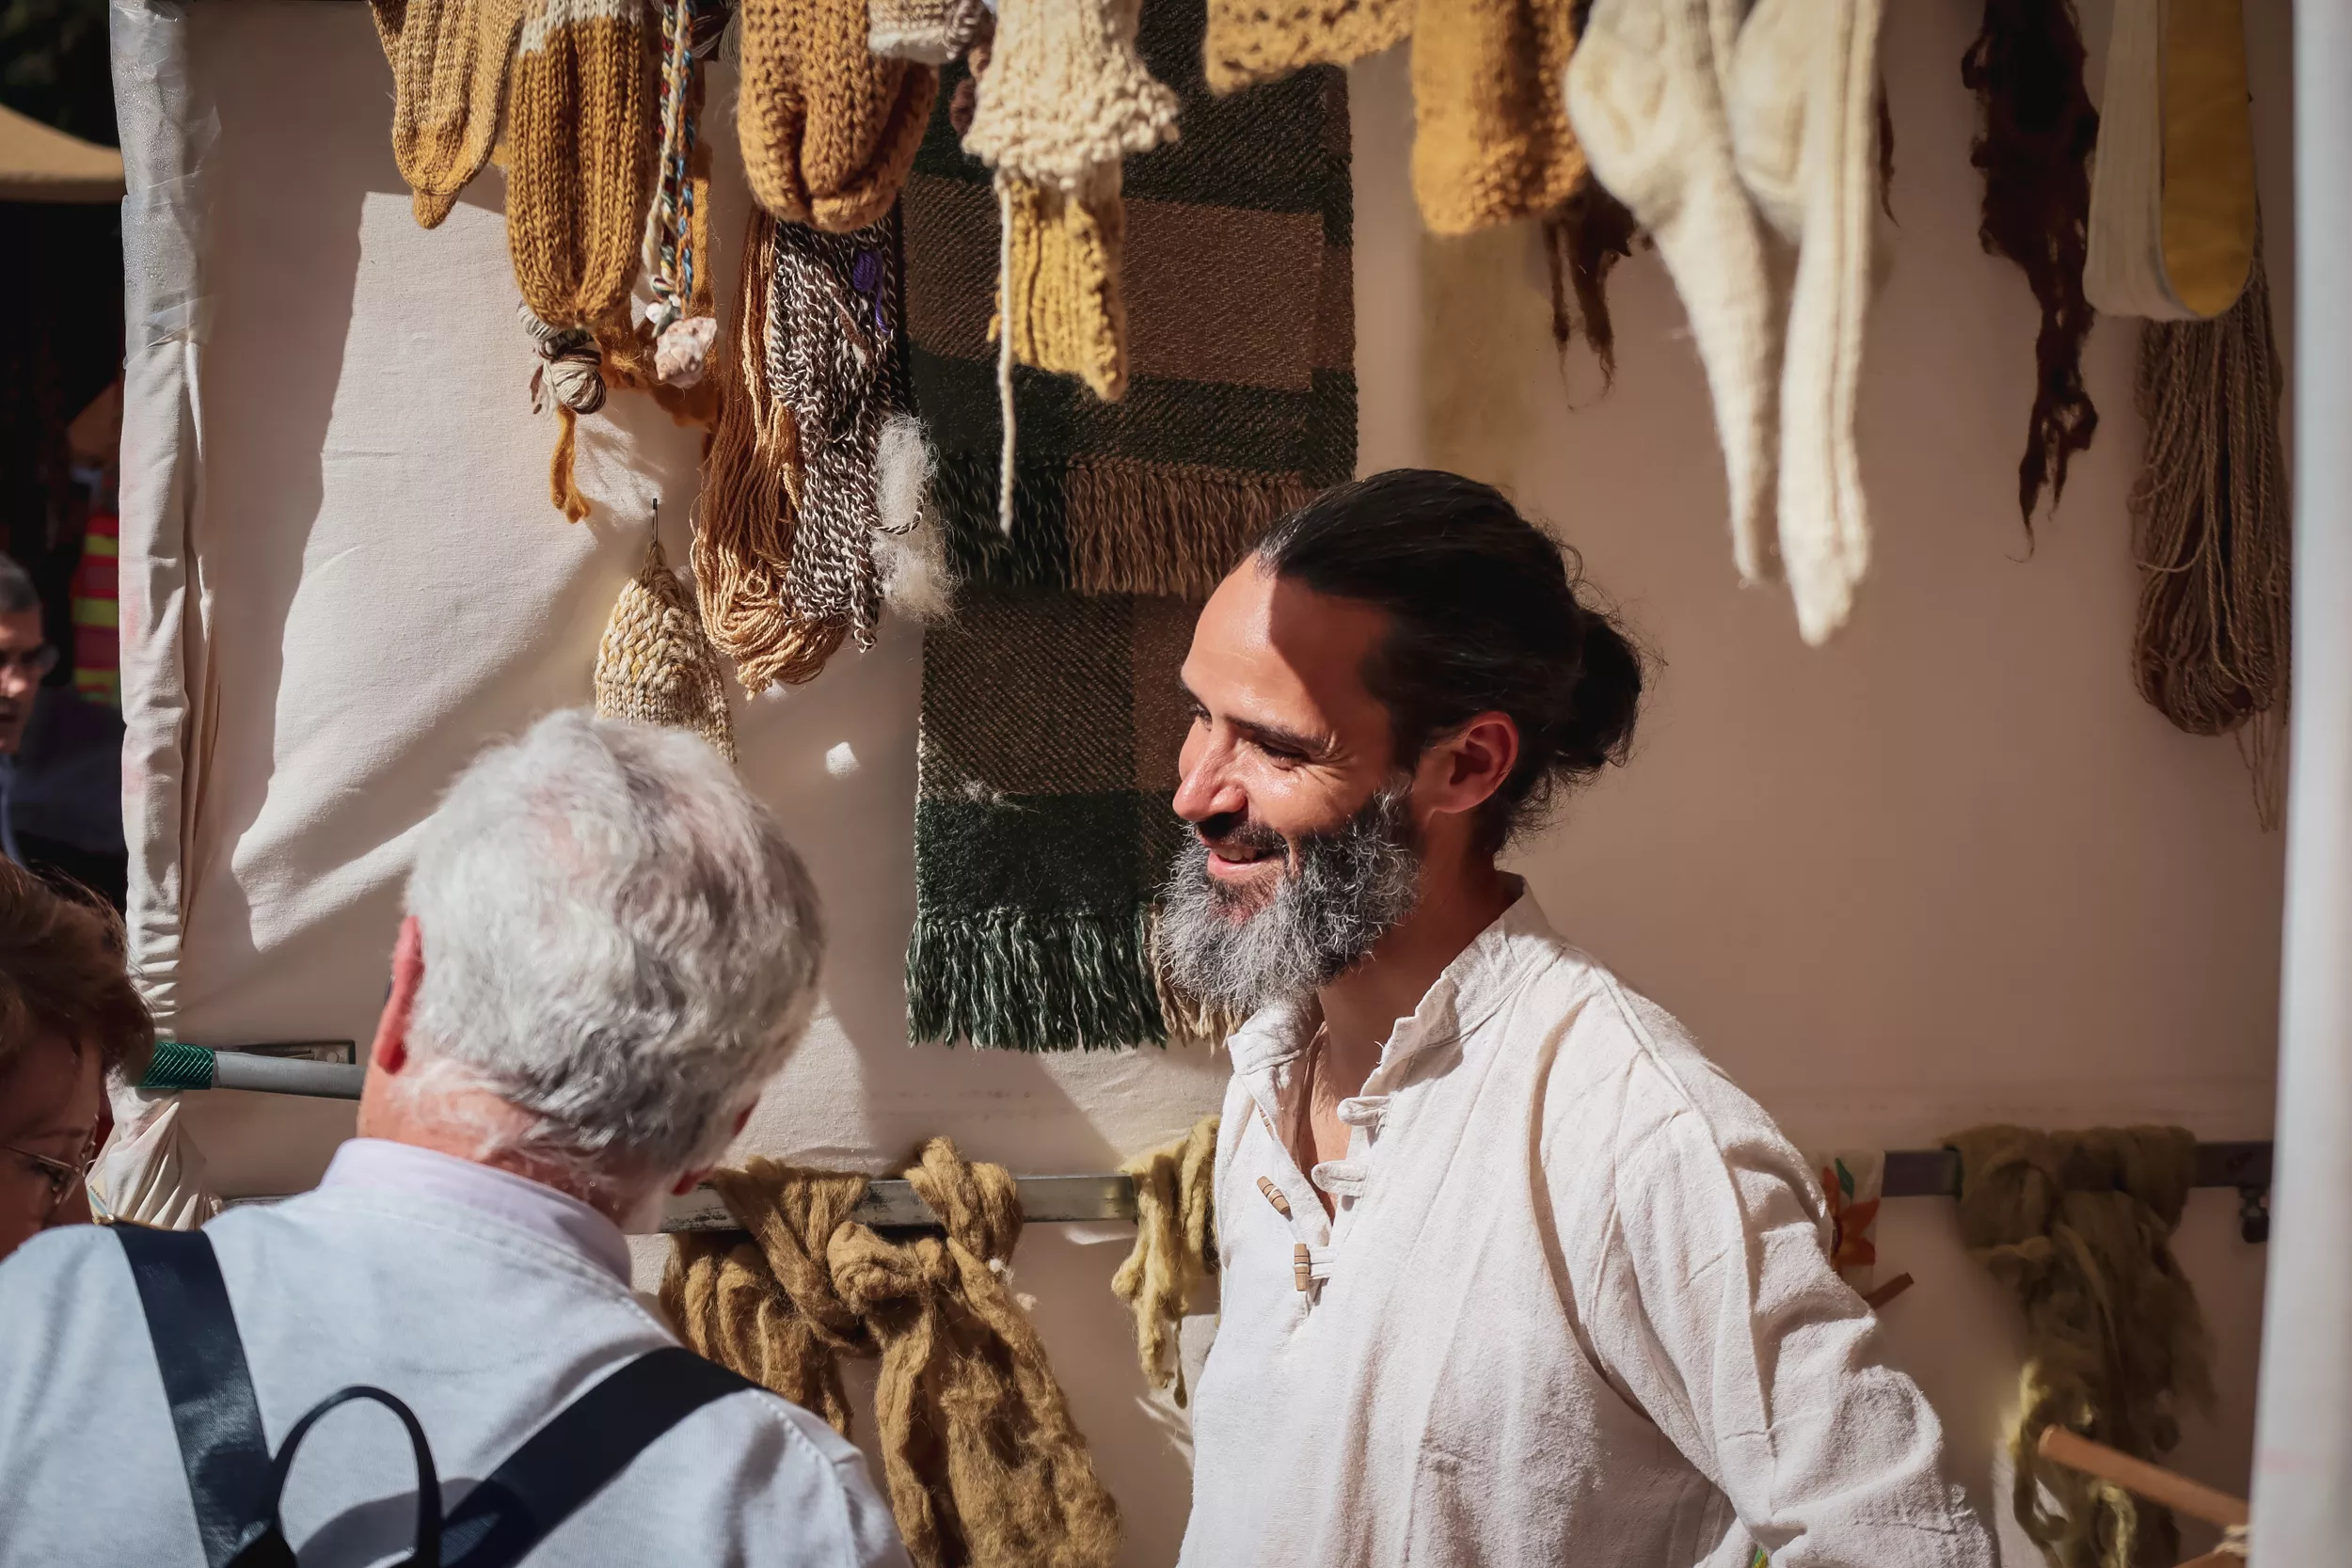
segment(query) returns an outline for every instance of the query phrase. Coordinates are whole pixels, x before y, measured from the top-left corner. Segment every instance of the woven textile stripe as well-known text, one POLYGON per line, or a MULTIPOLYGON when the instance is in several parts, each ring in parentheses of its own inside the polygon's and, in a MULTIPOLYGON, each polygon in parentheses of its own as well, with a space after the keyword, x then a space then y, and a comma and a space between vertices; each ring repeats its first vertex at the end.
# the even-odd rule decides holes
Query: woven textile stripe
POLYGON ((1169 807, 1187 713, 1176 682, 1199 603, 1263 525, 1355 467, 1350 175, 1344 76, 1318 69, 1225 98, 1211 97, 1201 73, 1201 0, 1155 0, 1144 8, 1139 46, 1152 73, 1181 94, 1181 139, 1124 164, 1129 381, 1120 402, 1104 403, 1078 379, 1016 367, 1018 448, 1013 532, 1002 534, 997 515, 999 428, 990 325, 998 252, 997 210, 987 168, 961 151, 945 111, 961 69, 953 67, 904 195, 907 325, 916 397, 939 453, 933 494, 966 587, 952 623, 926 633, 916 832, 917 919, 909 952, 910 1022, 914 1037, 1033 1050, 1103 1048, 1166 1040, 1170 1031, 1148 958, 1152 895, 1180 839, 1169 807))

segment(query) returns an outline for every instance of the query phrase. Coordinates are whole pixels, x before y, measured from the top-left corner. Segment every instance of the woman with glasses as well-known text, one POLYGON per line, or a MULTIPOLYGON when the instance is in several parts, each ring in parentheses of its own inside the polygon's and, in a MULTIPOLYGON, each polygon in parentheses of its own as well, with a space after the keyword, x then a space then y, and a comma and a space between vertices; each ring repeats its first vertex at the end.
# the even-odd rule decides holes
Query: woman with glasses
POLYGON ((104 1078, 111 1069, 135 1077, 143 1072, 153 1043, 152 1022, 125 972, 120 919, 97 898, 62 894, 16 865, 0 861, 0 1259, 47 1227, 89 1220, 85 1179, 108 1129, 104 1078))

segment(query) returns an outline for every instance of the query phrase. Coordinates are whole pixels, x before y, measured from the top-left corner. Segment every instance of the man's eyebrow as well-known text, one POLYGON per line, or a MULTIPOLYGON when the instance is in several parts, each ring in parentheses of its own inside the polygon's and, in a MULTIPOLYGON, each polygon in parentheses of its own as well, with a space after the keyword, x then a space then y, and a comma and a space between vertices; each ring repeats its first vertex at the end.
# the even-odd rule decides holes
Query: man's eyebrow
MULTIPOLYGON (((1328 754, 1332 748, 1329 739, 1311 736, 1281 726, 1234 718, 1227 721, 1233 728, 1259 745, 1320 759, 1328 754)), ((1196 710, 1205 715, 1208 707, 1180 676, 1177 685, 1196 710)))

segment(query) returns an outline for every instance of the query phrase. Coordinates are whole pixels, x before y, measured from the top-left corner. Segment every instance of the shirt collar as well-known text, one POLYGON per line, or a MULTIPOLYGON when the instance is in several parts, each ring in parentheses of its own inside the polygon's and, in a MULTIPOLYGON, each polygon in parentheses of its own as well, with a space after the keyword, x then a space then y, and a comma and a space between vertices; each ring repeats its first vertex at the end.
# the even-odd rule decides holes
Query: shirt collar
MULTIPOLYGON (((1557 952, 1557 937, 1538 903, 1522 879, 1518 896, 1449 963, 1421 1000, 1412 1015, 1397 1020, 1385 1045, 1375 1077, 1422 1051, 1453 1041, 1481 1025, 1504 1005, 1536 964, 1557 952)), ((1321 1021, 1318 1002, 1311 994, 1270 1004, 1252 1016, 1227 1042, 1237 1072, 1271 1069, 1304 1052, 1321 1021)))
POLYGON ((396 1192, 464 1206, 533 1234, 602 1268, 626 1283, 630 1277, 630 1255, 621 1230, 612 1220, 579 1199, 542 1183, 470 1161, 413 1145, 362 1137, 342 1143, 320 1183, 322 1189, 333 1187, 396 1192))

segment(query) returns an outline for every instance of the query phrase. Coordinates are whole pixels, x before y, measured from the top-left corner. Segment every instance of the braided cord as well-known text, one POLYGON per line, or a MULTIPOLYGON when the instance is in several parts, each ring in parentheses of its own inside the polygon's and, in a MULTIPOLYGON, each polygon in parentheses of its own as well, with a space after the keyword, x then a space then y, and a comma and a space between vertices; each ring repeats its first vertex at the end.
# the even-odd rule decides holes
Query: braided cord
POLYGON ((647 319, 657 336, 684 314, 693 288, 696 263, 691 243, 694 195, 689 167, 697 130, 689 103, 692 69, 691 0, 665 0, 662 8, 661 135, 657 188, 649 214, 643 254, 655 301, 647 319))

